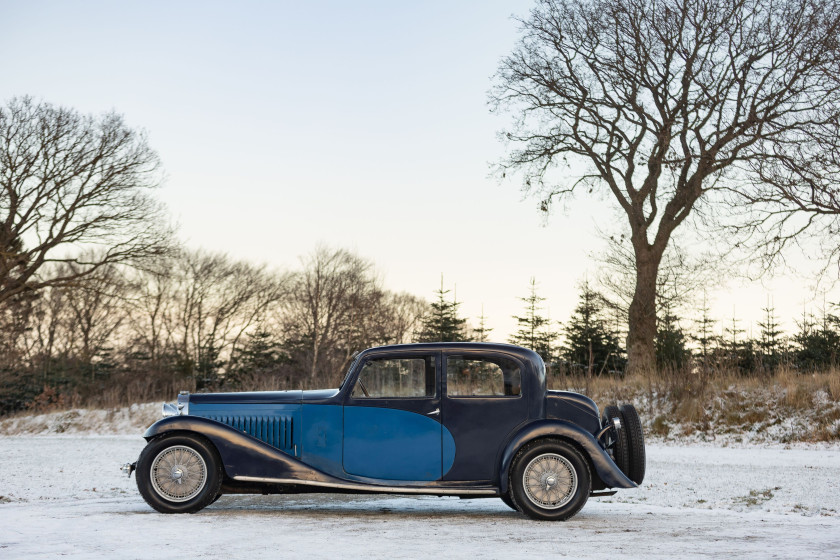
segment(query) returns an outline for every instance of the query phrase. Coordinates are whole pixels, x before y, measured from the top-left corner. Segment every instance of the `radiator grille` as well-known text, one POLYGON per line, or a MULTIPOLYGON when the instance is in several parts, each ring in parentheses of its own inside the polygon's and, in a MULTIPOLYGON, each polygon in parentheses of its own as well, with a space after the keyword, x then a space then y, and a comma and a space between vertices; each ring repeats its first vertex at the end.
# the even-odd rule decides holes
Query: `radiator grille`
POLYGON ((225 424, 242 431, 272 446, 282 450, 292 450, 294 445, 293 436, 293 416, 245 416, 213 415, 208 418, 225 424))

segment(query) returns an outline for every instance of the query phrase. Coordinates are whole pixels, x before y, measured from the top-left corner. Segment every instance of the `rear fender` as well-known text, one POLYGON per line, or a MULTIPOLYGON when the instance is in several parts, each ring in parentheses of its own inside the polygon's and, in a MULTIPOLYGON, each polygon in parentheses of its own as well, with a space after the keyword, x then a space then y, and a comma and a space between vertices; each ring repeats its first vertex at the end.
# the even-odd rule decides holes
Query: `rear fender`
POLYGON ((500 491, 505 494, 508 490, 509 473, 514 458, 522 446, 537 439, 554 437, 570 440, 575 443, 584 451, 597 474, 606 486, 610 488, 633 488, 638 487, 616 465, 612 459, 591 434, 574 424, 560 420, 540 420, 527 425, 508 443, 502 456, 499 485, 500 491))

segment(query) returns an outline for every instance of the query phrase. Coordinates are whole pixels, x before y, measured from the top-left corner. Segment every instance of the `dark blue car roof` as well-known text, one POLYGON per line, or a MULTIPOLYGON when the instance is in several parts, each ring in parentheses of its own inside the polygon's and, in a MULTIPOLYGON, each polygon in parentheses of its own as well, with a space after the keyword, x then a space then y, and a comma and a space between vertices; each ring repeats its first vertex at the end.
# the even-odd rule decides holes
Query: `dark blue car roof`
POLYGON ((416 343, 380 346, 366 349, 357 355, 357 359, 362 358, 369 353, 388 351, 436 351, 461 352, 466 351, 483 352, 481 351, 506 353, 516 357, 525 364, 528 371, 522 373, 533 377, 533 382, 530 386, 543 393, 546 387, 545 368, 543 360, 535 351, 519 346, 510 344, 481 342, 433 342, 429 343, 416 343))

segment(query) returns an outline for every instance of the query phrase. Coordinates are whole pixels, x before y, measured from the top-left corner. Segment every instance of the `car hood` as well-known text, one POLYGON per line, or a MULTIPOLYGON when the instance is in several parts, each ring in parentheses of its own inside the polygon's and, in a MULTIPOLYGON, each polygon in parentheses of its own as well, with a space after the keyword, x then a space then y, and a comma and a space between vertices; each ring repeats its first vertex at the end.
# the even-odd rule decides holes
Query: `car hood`
POLYGON ((196 393, 189 396, 190 404, 275 404, 300 403, 325 400, 333 397, 338 393, 338 389, 326 389, 324 390, 311 390, 303 391, 299 390, 281 391, 248 392, 212 393, 196 393))

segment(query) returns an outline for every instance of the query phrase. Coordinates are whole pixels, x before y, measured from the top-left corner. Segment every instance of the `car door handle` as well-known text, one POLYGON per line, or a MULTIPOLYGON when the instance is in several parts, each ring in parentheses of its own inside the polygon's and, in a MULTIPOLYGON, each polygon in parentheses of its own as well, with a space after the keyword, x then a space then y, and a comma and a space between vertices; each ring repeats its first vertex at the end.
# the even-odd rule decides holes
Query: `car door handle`
POLYGON ((440 410, 441 409, 437 408, 436 409, 426 414, 432 416, 436 416, 440 414, 440 410))

